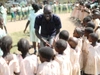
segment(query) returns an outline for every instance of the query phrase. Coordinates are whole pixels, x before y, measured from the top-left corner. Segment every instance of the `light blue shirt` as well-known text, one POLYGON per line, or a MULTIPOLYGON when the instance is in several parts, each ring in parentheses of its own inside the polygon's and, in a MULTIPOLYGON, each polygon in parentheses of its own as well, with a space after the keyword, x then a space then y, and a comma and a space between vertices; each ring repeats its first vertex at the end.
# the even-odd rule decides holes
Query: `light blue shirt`
POLYGON ((33 9, 32 11, 31 9, 28 19, 30 22, 30 27, 29 25, 30 31, 34 30, 34 25, 36 16, 33 9))
MULTIPOLYGON (((5 31, 6 30, 4 30, 0 28, 0 39, 5 36, 7 35, 5 31)), ((4 55, 3 54, 3 53, 0 47, 0 56, 4 55)))

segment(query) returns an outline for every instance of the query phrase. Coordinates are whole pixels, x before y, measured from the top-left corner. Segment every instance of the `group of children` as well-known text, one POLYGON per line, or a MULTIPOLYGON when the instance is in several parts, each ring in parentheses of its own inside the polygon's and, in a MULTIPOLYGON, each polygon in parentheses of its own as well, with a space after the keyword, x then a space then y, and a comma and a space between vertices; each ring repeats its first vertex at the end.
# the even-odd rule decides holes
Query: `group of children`
POLYGON ((3 35, 3 22, 1 17, 0 20, 0 29, 2 32, 0 40, 0 51, 4 52, 2 53, 4 54, 0 55, 0 75, 38 75, 99 75, 100 73, 100 50, 99 52, 100 46, 100 11, 96 9, 97 10, 93 10, 92 15, 89 15, 89 14, 85 17, 83 19, 80 27, 76 27, 73 32, 73 36, 70 36, 68 31, 67 30, 63 30, 56 36, 53 44, 53 48, 47 47, 43 47, 38 50, 38 55, 28 53, 31 47, 31 46, 28 41, 28 40, 23 38, 18 41, 17 45, 18 49, 21 53, 22 54, 11 54, 10 51, 13 46, 12 45, 13 42, 11 37, 9 36, 3 35))
POLYGON ((72 9, 73 5, 74 4, 70 2, 66 3, 67 2, 61 3, 56 3, 55 1, 53 5, 52 5, 54 12, 55 13, 59 12, 59 13, 63 12, 67 12, 70 13, 72 9))
POLYGON ((74 4, 74 8, 72 14, 71 13, 71 18, 73 18, 73 20, 77 21, 81 23, 82 23, 83 19, 87 16, 89 15, 93 15, 92 14, 95 9, 99 9, 98 6, 98 2, 97 4, 93 3, 92 4, 88 2, 86 2, 88 3, 84 2, 80 1, 82 2, 77 2, 74 4), (94 4, 95 4, 95 5, 94 6, 94 4))
POLYGON ((27 18, 29 14, 29 13, 32 9, 31 5, 22 5, 24 6, 16 5, 12 5, 11 9, 10 7, 11 20, 12 22, 12 20, 16 21, 16 16, 18 16, 18 20, 20 20, 27 19, 27 18))

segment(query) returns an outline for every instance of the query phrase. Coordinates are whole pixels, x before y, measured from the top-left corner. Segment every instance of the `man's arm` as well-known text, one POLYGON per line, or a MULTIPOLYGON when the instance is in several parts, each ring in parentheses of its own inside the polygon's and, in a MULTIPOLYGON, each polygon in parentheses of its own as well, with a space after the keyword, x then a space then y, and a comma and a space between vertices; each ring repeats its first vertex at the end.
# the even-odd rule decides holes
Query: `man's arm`
POLYGON ((39 33, 39 32, 40 31, 35 29, 35 33, 38 38, 47 46, 51 47, 51 46, 47 41, 43 39, 39 33))
POLYGON ((24 30, 24 34, 30 22, 29 19, 24 30))
POLYGON ((60 29, 57 29, 56 32, 56 36, 60 31, 60 29))

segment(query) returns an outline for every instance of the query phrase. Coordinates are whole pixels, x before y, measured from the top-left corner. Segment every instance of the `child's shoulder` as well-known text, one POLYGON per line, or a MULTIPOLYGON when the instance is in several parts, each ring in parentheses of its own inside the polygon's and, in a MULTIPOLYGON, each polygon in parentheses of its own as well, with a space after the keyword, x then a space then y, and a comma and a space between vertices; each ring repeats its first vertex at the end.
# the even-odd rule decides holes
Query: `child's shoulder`
POLYGON ((0 58, 0 65, 2 65, 7 64, 5 60, 1 57, 0 58))
POLYGON ((34 63, 32 62, 37 63, 38 59, 38 57, 37 56, 33 54, 34 55, 30 55, 26 57, 25 57, 23 61, 31 62, 34 63))
POLYGON ((66 56, 67 55, 63 55, 59 54, 57 55, 56 55, 54 59, 58 62, 61 62, 65 60, 66 56))

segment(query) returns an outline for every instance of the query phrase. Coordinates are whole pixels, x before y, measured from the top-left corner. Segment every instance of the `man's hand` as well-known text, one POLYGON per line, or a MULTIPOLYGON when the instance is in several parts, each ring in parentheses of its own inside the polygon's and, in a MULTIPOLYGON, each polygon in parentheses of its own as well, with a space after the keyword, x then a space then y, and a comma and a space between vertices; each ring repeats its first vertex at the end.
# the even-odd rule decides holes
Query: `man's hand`
POLYGON ((51 47, 51 45, 47 42, 49 41, 43 40, 45 46, 51 47))

